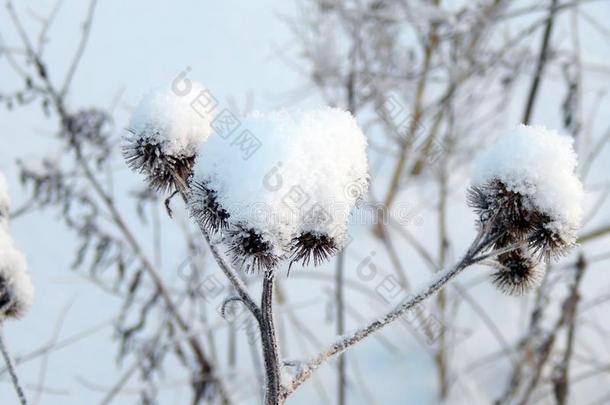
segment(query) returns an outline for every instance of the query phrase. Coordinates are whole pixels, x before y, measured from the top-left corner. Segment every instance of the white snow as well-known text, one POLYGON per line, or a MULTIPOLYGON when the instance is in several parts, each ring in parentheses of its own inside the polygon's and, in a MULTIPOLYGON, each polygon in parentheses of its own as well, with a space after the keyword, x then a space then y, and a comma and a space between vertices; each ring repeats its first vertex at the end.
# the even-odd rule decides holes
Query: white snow
MULTIPOLYGON (((13 309, 16 310, 18 317, 23 316, 31 308, 34 293, 32 284, 29 276, 27 272, 27 264, 25 256, 15 247, 11 237, 6 229, 0 228, 0 287, 6 289, 10 297, 16 304, 13 309)), ((4 311, 0 311, 0 322, 6 317, 4 311)))
POLYGON ((366 154, 366 139, 351 113, 335 108, 323 107, 307 111, 295 110, 283 110, 267 113, 255 112, 241 120, 241 125, 227 140, 214 134, 202 147, 194 167, 195 181, 207 183, 210 188, 217 192, 218 203, 230 214, 230 221, 234 224, 242 223, 261 232, 279 249, 302 231, 311 231, 328 234, 340 243, 345 235, 350 212, 360 197, 367 192, 368 180, 368 164, 366 154), (246 129, 260 141, 260 148, 247 158, 239 146, 239 137, 246 129), (313 213, 321 214, 325 221, 304 221, 313 213))
POLYGON ((583 212, 582 204, 584 196, 582 184, 575 174, 577 163, 577 156, 573 148, 573 139, 541 126, 520 125, 503 137, 480 157, 476 163, 473 178, 473 184, 481 185, 493 179, 500 179, 511 190, 528 196, 537 208, 555 220, 553 226, 559 230, 573 231, 579 228, 583 212))
POLYGON ((130 137, 145 137, 152 144, 159 144, 163 153, 173 156, 195 156, 201 143, 205 141, 211 132, 211 123, 214 117, 215 106, 208 103, 211 93, 199 83, 192 82, 192 89, 185 95, 179 95, 170 87, 156 89, 145 95, 131 116, 128 130, 134 134, 130 137))

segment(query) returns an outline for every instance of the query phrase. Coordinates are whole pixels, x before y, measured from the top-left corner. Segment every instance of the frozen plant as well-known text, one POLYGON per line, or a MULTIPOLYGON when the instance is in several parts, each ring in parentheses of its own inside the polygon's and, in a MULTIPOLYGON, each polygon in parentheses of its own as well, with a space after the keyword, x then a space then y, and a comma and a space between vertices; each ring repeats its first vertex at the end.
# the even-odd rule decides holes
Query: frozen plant
MULTIPOLYGON (((187 169, 165 164, 165 159, 160 160, 163 171, 146 169, 150 183, 160 190, 176 189, 188 203, 190 212, 206 240, 219 266, 231 283, 237 295, 228 298, 223 305, 236 300, 242 302, 256 320, 260 330, 265 372, 265 404, 280 405, 323 364, 396 320, 439 291, 466 268, 492 260, 495 271, 492 276, 494 284, 507 293, 520 294, 537 285, 544 273, 543 262, 566 252, 575 242, 582 212, 582 185, 575 175, 576 159, 570 139, 543 128, 520 126, 498 142, 479 159, 467 202, 478 214, 477 225, 478 233, 462 258, 453 266, 441 272, 392 310, 335 342, 300 368, 290 380, 282 379, 282 361, 274 325, 273 292, 276 267, 285 262, 319 263, 333 255, 345 244, 349 214, 368 189, 368 164, 366 156, 366 139, 351 113, 335 108, 326 107, 307 111, 282 110, 268 113, 254 112, 241 120, 239 131, 225 136, 215 135, 199 140, 199 150, 188 148, 189 163, 187 169), (260 304, 254 301, 238 274, 224 259, 218 248, 217 242, 225 243, 233 264, 244 270, 264 272, 260 304), (255 151, 244 156, 243 143, 253 141, 258 143, 255 151)), ((158 132, 138 130, 134 133, 153 133, 151 137, 139 136, 149 143, 162 141, 157 151, 169 154, 164 145, 185 145, 183 133, 165 130, 163 138, 157 137, 158 132)), ((163 112, 165 125, 170 128, 190 128, 183 123, 185 113, 172 104, 172 110, 163 112)), ((131 148, 125 156, 132 167, 158 158, 144 148, 131 148)), ((145 122, 155 122, 156 118, 148 113, 145 122)))
POLYGON ((190 206, 194 217, 212 233, 221 231, 227 244, 234 263, 247 270, 260 270, 274 267, 284 260, 306 264, 312 261, 316 265, 332 256, 342 248, 347 239, 347 223, 351 211, 367 190, 368 180, 368 167, 366 153, 366 139, 350 113, 336 108, 324 107, 306 111, 281 110, 268 113, 255 112, 244 118, 240 125, 259 140, 261 147, 247 160, 233 143, 215 135, 202 145, 194 170, 190 206), (268 179, 272 172, 275 179, 268 179))
POLYGON ((497 270, 492 277, 493 283, 508 294, 520 294, 535 286, 541 281, 544 271, 541 261, 548 261, 552 258, 565 254, 576 241, 576 232, 580 225, 582 213, 583 187, 575 174, 577 158, 572 146, 572 139, 545 128, 520 125, 502 138, 481 156, 475 168, 472 187, 469 191, 469 204, 479 216, 479 226, 488 228, 494 240, 494 248, 499 249, 515 244, 524 245, 518 250, 499 255, 495 264, 497 270))
POLYGON ((10 207, 10 202, 5 178, 0 172, 0 348, 21 403, 25 405, 26 399, 17 377, 11 359, 5 346, 1 331, 4 321, 8 319, 18 319, 24 316, 31 307, 33 299, 33 287, 27 271, 27 265, 25 257, 14 245, 8 226, 8 215, 10 207))
POLYGON ((27 271, 27 263, 24 255, 16 248, 7 228, 0 228, 0 323, 7 319, 18 319, 24 316, 31 308, 33 299, 33 289, 31 281, 27 271))
POLYGON ((313 257, 314 265, 337 252, 347 240, 347 223, 350 212, 366 191, 368 183, 368 164, 366 156, 366 139, 350 112, 327 107, 308 111, 280 111, 268 113, 254 113, 243 119, 241 136, 254 136, 262 145, 253 155, 244 156, 234 140, 230 141, 221 136, 197 137, 196 142, 182 132, 190 130, 190 113, 183 111, 193 106, 170 102, 166 111, 162 104, 145 99, 132 118, 130 132, 124 148, 126 161, 133 168, 146 174, 150 184, 160 191, 177 191, 188 201, 190 210, 220 267, 234 287, 239 300, 245 304, 260 325, 266 380, 266 404, 278 404, 282 401, 281 366, 273 317, 274 267, 284 260, 309 262, 313 257), (220 233, 234 264, 246 270, 265 270, 260 306, 254 302, 237 273, 224 260, 211 237, 211 233, 220 233), (191 171, 197 152, 195 143, 202 143, 192 178, 191 171), (266 180, 279 167, 276 182, 272 185, 266 180), (177 165, 177 156, 189 158, 177 165))
POLYGON ((10 204, 6 180, 2 173, 0 173, 0 322, 9 319, 20 318, 28 312, 31 306, 33 298, 33 288, 29 277, 27 273, 27 266, 25 256, 16 248, 9 232, 8 219, 10 204))
POLYGON ((9 319, 18 319, 24 316, 28 312, 31 307, 33 298, 33 288, 29 277, 26 270, 27 266, 25 256, 15 247, 12 239, 6 230, 0 230, 0 322, 9 319))
POLYGON ((439 291, 450 281, 470 266, 495 258, 496 271, 492 276, 493 283, 507 293, 520 294, 537 285, 543 274, 542 266, 544 260, 566 252, 575 242, 582 212, 583 191, 581 183, 575 175, 576 156, 572 147, 571 139, 540 127, 530 127, 521 125, 494 145, 479 159, 468 201, 479 215, 477 223, 478 233, 462 258, 457 264, 439 273, 407 299, 392 310, 360 328, 334 342, 304 365, 286 388, 283 398, 287 397, 312 375, 320 366, 396 320, 439 291))
MULTIPOLYGON (((192 168, 196 155, 201 143, 207 139, 211 132, 212 111, 203 111, 192 104, 193 98, 186 95, 177 94, 173 88, 160 88, 152 91, 143 98, 133 113, 128 128, 129 135, 125 139, 123 147, 123 154, 130 168, 145 175, 150 185, 155 189, 162 191, 171 191, 177 189, 178 185, 185 184, 191 174, 192 168)), ((190 94, 204 94, 207 90, 200 84, 193 82, 190 94)))

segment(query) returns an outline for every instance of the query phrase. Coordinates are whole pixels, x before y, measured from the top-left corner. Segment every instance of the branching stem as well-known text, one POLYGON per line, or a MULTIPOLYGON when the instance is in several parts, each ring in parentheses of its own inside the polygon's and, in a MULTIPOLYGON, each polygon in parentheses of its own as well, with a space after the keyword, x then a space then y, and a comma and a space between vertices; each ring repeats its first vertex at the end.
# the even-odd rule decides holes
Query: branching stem
MULTIPOLYGON (((416 306, 440 290, 450 281, 468 267, 480 261, 477 255, 489 248, 494 239, 489 237, 486 229, 481 229, 461 261, 451 268, 439 274, 434 278, 416 294, 409 297, 389 312, 381 317, 360 328, 354 332, 340 338, 306 364, 286 388, 282 391, 282 398, 286 398, 311 377, 315 370, 335 356, 345 351, 386 326, 400 318, 416 306)), ((491 255, 484 255, 485 259, 491 255)), ((493 254, 498 254, 496 250, 493 254)))

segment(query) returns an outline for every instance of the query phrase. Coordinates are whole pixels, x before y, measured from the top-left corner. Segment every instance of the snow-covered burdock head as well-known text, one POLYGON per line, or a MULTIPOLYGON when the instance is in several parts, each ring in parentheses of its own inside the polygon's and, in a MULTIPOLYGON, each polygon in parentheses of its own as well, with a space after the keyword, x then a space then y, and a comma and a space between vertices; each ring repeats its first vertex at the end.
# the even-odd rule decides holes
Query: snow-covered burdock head
POLYGON ((351 210, 367 191, 368 181, 368 165, 366 155, 366 139, 351 113, 339 109, 325 107, 306 111, 290 111, 284 110, 267 113, 255 112, 242 119, 240 127, 228 138, 213 136, 202 147, 197 159, 191 184, 190 206, 193 217, 211 232, 221 231, 234 263, 247 270, 271 269, 284 260, 320 263, 340 250, 347 239, 347 224, 351 210))
POLYGON ((15 248, 13 241, 9 233, 8 215, 10 208, 10 202, 6 180, 1 172, 0 174, 0 322, 10 318, 20 318, 30 309, 33 299, 33 288, 29 277, 26 271, 27 266, 25 257, 20 251, 15 248))
POLYGON ((187 182, 191 174, 196 155, 200 146, 210 136, 214 110, 203 110, 194 102, 199 94, 206 94, 207 90, 197 82, 192 82, 192 89, 185 95, 177 94, 173 88, 163 88, 155 90, 144 96, 131 117, 128 129, 129 135, 124 138, 123 155, 131 169, 146 175, 149 184, 158 191, 170 191, 187 182))
POLYGON ((26 271, 27 266, 25 257, 20 251, 15 248, 12 239, 6 230, 0 228, 0 322, 10 318, 20 318, 28 312, 32 304, 33 298, 33 288, 29 277, 26 271))
POLYGON ((521 125, 502 138, 480 157, 476 165, 471 189, 468 198, 469 204, 479 216, 479 225, 485 228, 494 240, 494 248, 501 248, 520 243, 526 248, 513 253, 500 255, 497 259, 498 270, 493 277, 496 284, 508 293, 521 293, 538 283, 541 274, 540 261, 548 261, 565 253, 576 243, 576 233, 580 226, 582 214, 583 190, 581 183, 575 174, 577 158, 572 145, 572 139, 541 127, 521 125))

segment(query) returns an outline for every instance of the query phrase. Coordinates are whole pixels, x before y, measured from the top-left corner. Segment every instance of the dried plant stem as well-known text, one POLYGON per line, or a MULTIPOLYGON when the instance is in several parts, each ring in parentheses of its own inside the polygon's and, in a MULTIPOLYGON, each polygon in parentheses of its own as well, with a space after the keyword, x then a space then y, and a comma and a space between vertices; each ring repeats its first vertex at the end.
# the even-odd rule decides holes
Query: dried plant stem
POLYGON ((27 405, 27 400, 16 373, 13 361, 9 354, 5 344, 1 324, 0 326, 0 348, 12 381, 14 387, 17 393, 19 400, 22 405, 27 405))
MULTIPOLYGON (((198 223, 199 228, 207 243, 217 263, 234 288, 241 302, 243 302, 257 320, 260 329, 265 372, 266 379, 265 400, 266 405, 278 405, 284 402, 281 393, 281 362, 279 352, 277 335, 275 329, 273 310, 273 289, 275 276, 272 270, 266 271, 263 281, 262 294, 260 307, 256 304, 248 292, 246 286, 236 272, 224 259, 216 246, 212 241, 204 226, 198 223)), ((184 200, 188 201, 188 187, 182 178, 175 177, 176 183, 184 200)))
POLYGON ((471 263, 463 261, 454 267, 443 273, 420 292, 382 317, 359 329, 354 333, 332 344, 324 351, 318 355, 302 369, 291 383, 284 394, 286 396, 293 392, 312 375, 315 370, 335 356, 343 352, 352 346, 358 343, 387 325, 400 318, 408 311, 435 293, 468 266, 471 263))
POLYGON ((279 353, 275 329, 273 311, 273 289, 275 276, 273 270, 267 270, 264 277, 262 290, 260 327, 266 379, 265 402, 266 405, 278 405, 284 402, 280 397, 281 389, 281 373, 279 353))

